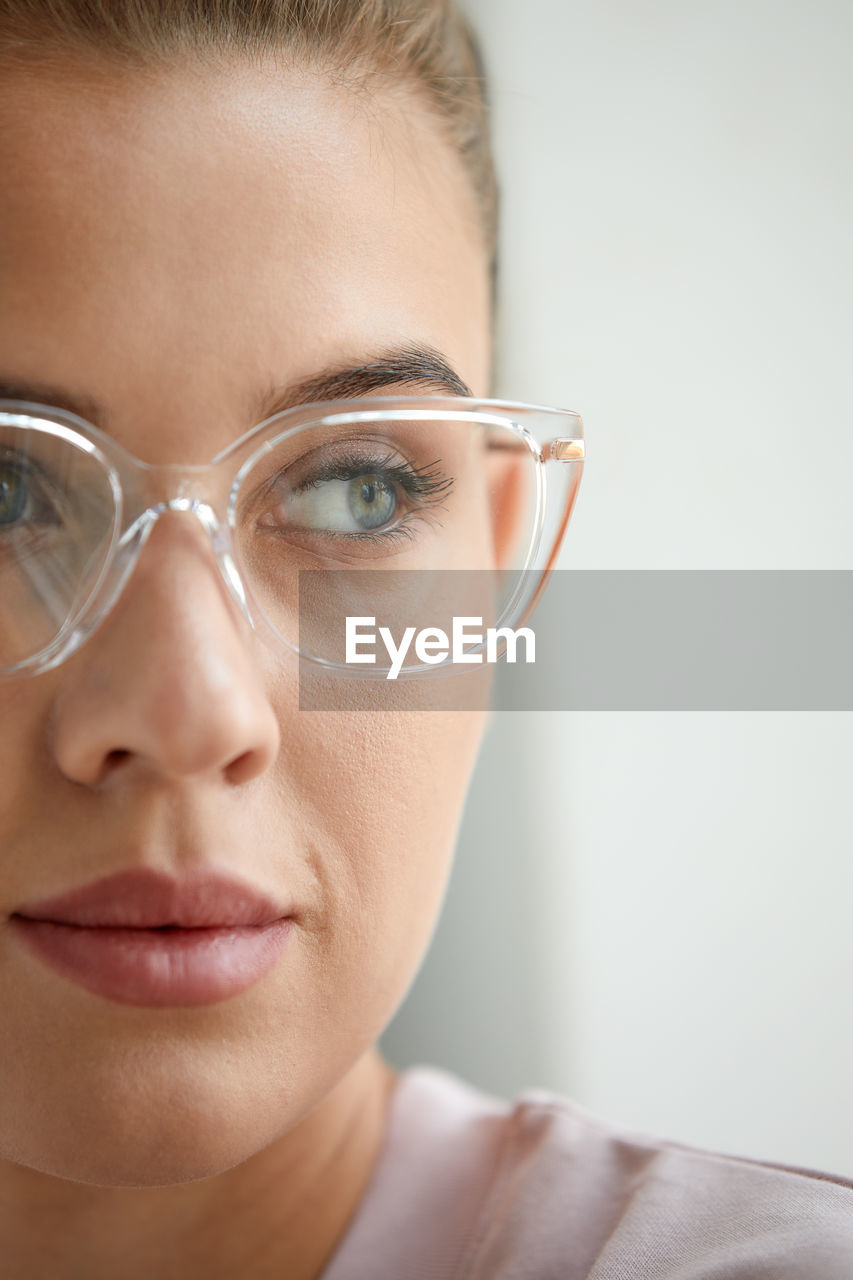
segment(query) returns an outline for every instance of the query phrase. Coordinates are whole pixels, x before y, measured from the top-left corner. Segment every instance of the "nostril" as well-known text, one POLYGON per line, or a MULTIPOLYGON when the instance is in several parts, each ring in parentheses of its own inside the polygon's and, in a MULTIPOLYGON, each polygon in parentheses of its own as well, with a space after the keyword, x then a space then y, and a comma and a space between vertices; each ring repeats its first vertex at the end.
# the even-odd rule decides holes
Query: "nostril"
POLYGON ((115 749, 108 752, 105 758, 105 764, 110 767, 121 764, 131 753, 126 749, 115 749))
POLYGON ((256 749, 251 749, 242 753, 229 763, 226 768, 228 781, 233 785, 240 785, 254 777, 259 771, 259 763, 264 753, 256 749))

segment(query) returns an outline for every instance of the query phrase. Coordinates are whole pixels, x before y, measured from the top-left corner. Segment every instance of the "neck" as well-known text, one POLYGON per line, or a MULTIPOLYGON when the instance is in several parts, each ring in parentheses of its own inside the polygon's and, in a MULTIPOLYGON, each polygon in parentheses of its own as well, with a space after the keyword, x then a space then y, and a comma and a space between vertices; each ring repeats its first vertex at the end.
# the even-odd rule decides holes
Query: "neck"
POLYGON ((333 1091, 299 1124, 246 1161, 218 1175, 188 1183, 155 1188, 97 1187, 56 1178, 10 1162, 0 1162, 0 1238, 4 1280, 31 1280, 35 1276, 60 1274, 68 1280, 149 1280, 153 1276, 186 1280, 283 1280, 317 1280, 359 1207, 378 1159, 386 1129, 389 1105, 398 1077, 373 1048, 361 1058, 333 1091))

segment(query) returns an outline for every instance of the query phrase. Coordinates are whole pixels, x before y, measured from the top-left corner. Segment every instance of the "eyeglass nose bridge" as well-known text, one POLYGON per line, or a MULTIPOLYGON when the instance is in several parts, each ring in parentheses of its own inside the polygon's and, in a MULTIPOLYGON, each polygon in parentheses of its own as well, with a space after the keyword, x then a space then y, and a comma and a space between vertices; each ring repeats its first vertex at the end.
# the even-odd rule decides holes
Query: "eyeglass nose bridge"
POLYGON ((38 671, 48 671, 64 662, 99 628, 115 607, 136 567, 141 553, 158 519, 169 511, 196 516, 210 540, 217 568, 233 601, 254 632, 265 633, 262 616, 257 615, 234 558, 229 533, 210 504, 198 497, 181 496, 168 499, 143 507, 114 544, 113 551, 100 582, 83 613, 72 625, 63 628, 53 645, 40 656, 38 671))
MULTIPOLYGON (((178 497, 166 499, 147 508, 145 515, 150 517, 146 538, 160 517, 173 511, 195 516, 209 539, 220 572, 232 598, 254 631, 257 623, 241 574, 233 555, 233 544, 227 528, 207 501, 198 497, 178 497)), ((182 468, 181 474, 186 475, 187 468, 182 468)), ((199 471, 207 469, 200 466, 199 471)))
MULTIPOLYGON (((151 504, 139 513, 117 543, 112 575, 113 581, 99 615, 101 620, 115 606, 136 566, 140 555, 158 520, 164 515, 172 512, 193 515, 202 526, 210 542, 218 569, 232 599, 253 630, 257 629, 257 620, 244 582, 235 560, 229 532, 209 502, 197 496, 184 495, 162 500, 151 504)), ((186 469, 181 469, 181 475, 186 475, 186 469)))

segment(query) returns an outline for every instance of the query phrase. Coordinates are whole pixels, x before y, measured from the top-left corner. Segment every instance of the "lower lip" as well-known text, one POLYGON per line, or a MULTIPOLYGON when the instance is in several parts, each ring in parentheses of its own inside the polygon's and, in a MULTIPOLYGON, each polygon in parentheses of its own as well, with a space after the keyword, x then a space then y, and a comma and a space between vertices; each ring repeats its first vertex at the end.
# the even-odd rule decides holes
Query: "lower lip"
POLYGON ((31 952, 57 972, 90 991, 120 1003, 150 1006, 195 1006, 215 1003, 245 991, 273 968, 290 938, 292 919, 282 919, 263 926, 159 930, 105 927, 86 927, 14 917, 8 921, 31 952))

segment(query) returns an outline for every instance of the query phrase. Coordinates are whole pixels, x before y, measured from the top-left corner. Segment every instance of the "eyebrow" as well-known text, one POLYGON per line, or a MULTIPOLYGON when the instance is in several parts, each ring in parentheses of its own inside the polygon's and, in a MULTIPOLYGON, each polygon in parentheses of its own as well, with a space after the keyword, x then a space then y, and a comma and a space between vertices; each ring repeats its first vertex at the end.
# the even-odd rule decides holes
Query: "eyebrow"
MULTIPOLYGON (((251 426, 295 406, 329 400, 354 398, 371 395, 396 386, 423 388, 425 393, 472 397, 473 393, 440 352, 432 347, 411 344, 398 348, 391 348, 362 363, 350 366, 333 366, 298 382, 272 388, 255 401, 251 426)), ((110 418, 108 411, 93 398, 42 382, 24 382, 7 379, 0 372, 0 398, 31 401, 71 412, 106 431, 110 418)))

